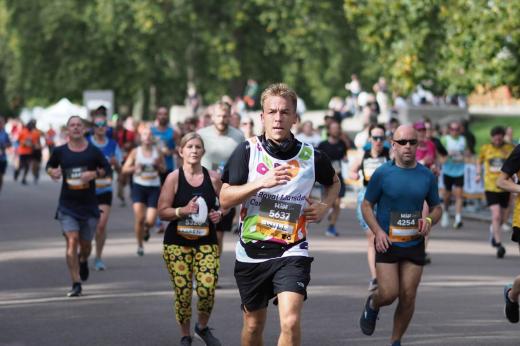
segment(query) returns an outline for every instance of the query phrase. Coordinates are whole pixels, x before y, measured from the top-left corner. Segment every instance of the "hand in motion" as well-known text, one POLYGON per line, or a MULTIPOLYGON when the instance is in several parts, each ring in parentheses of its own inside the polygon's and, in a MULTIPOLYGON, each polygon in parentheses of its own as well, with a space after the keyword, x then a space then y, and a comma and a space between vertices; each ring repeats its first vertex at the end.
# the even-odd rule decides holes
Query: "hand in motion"
POLYGON ((200 196, 194 196, 188 203, 186 206, 182 207, 180 211, 182 213, 180 214, 187 215, 194 214, 198 212, 198 205, 196 201, 199 197, 200 196))
POLYGON ((329 207, 327 204, 308 198, 306 198, 306 200, 309 205, 308 207, 304 209, 304 215, 305 217, 308 222, 317 222, 322 219, 326 212, 328 211, 329 207))
POLYGON ((59 168, 49 168, 47 172, 48 172, 48 174, 51 178, 52 180, 56 181, 60 180, 62 176, 61 169, 59 168))
POLYGON ((432 225, 430 220, 429 222, 429 219, 424 218, 426 219, 420 219, 419 222, 419 229, 418 233, 423 236, 426 237, 430 233, 432 225))
POLYGON ((84 171, 86 172, 82 172, 80 178, 83 183, 87 183, 96 178, 97 172, 95 171, 84 171))
POLYGON ((272 169, 267 173, 265 175, 262 179, 262 188, 270 188, 275 186, 282 185, 286 184, 292 177, 289 170, 292 166, 285 164, 276 167, 272 169))
POLYGON ((388 236, 384 231, 380 230, 376 232, 375 237, 375 245, 377 252, 384 253, 389 247, 392 244, 388 236))
POLYGON ((212 209, 211 209, 208 216, 211 222, 215 224, 216 224, 222 220, 222 212, 220 211, 216 211, 212 209))

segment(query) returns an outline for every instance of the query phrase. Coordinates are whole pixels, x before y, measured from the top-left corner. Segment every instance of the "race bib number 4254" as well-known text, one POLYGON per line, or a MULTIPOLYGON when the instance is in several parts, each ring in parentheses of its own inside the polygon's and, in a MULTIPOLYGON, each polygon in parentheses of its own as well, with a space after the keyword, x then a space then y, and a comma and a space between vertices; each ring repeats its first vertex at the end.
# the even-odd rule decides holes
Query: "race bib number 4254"
POLYGON ((260 203, 260 207, 257 225, 257 230, 266 235, 291 243, 297 241, 296 236, 297 224, 301 209, 301 205, 299 204, 291 203, 268 199, 262 199, 260 203))
POLYGON ((419 210, 415 212, 391 212, 390 219, 389 233, 389 237, 391 242, 405 242, 413 240, 418 238, 419 236, 418 232, 420 227, 419 221, 421 217, 421 213, 419 210))

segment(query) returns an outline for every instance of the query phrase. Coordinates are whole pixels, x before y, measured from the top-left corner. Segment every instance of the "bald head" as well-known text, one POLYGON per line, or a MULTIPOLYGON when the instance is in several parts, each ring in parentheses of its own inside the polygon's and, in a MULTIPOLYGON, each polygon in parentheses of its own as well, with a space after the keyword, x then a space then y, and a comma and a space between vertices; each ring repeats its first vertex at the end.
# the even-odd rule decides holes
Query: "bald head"
POLYGON ((396 130, 393 135, 393 140, 410 139, 417 139, 417 133, 415 129, 414 129, 412 125, 400 125, 396 130))
POLYGON ((410 125, 402 125, 397 128, 393 135, 392 141, 393 139, 392 148, 393 148, 395 161, 398 166, 405 168, 410 168, 415 167, 416 163, 417 135, 416 130, 410 125))

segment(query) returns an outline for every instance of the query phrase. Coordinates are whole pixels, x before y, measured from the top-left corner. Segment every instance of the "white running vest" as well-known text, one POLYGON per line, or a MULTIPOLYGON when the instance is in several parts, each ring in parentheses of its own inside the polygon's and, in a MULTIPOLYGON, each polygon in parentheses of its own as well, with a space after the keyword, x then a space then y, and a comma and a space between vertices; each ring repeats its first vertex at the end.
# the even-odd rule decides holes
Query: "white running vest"
MULTIPOLYGON (((311 145, 303 143, 297 155, 288 160, 280 160, 269 155, 262 146, 257 136, 249 139, 250 144, 250 150, 248 183, 262 177, 273 168, 283 164, 288 164, 292 167, 290 171, 292 178, 287 184, 260 190, 241 205, 240 220, 242 227, 240 236, 242 241, 246 243, 261 241, 289 245, 306 238, 306 220, 302 213, 307 204, 306 199, 310 194, 315 181, 314 149, 311 145)), ((239 240, 236 250, 237 260, 243 262, 261 262, 267 259, 255 259, 248 257, 239 240)), ((296 245, 285 251, 282 256, 308 256, 307 248, 296 245)))
POLYGON ((152 150, 152 155, 149 157, 145 157, 143 154, 141 145, 136 150, 135 166, 141 165, 141 172, 137 174, 135 172, 133 175, 133 182, 138 184, 142 186, 160 186, 160 181, 159 174, 158 170, 154 166, 156 161, 159 156, 157 150, 154 146, 152 150))

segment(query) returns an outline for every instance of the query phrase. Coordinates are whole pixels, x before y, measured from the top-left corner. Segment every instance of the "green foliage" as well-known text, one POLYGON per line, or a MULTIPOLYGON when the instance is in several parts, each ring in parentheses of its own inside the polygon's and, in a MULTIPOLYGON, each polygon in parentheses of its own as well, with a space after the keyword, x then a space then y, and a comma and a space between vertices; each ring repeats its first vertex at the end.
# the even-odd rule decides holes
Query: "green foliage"
POLYGON ((4 111, 8 100, 23 98, 26 104, 51 103, 64 96, 80 102, 84 89, 114 89, 118 103, 131 104, 138 93, 146 95, 151 88, 157 89, 157 102, 162 104, 183 103, 188 82, 194 83, 207 102, 212 102, 224 94, 240 95, 248 78, 255 78, 262 87, 272 82, 285 81, 294 87, 310 107, 325 107, 331 96, 345 95, 344 83, 349 81, 351 73, 359 73, 366 87, 380 76, 385 76, 393 90, 406 94, 421 81, 438 92, 468 93, 478 84, 490 87, 507 84, 520 93, 520 48, 520 1, 456 0, 322 0, 281 0, 276 2, 265 0, 210 0, 200 1, 178 0, 0 0, 0 111, 4 111))

